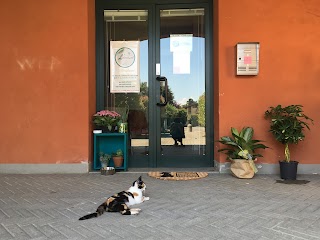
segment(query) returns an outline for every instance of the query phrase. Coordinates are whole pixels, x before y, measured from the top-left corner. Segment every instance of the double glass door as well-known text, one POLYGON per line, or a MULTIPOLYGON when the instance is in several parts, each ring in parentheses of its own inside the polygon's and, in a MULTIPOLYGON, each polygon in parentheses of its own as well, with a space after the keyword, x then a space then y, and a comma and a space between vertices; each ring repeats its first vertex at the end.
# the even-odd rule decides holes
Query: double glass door
POLYGON ((173 7, 166 5, 148 5, 144 7, 134 7, 130 9, 113 8, 109 9, 103 9, 103 42, 103 55, 97 49, 97 58, 104 63, 97 74, 97 104, 98 108, 113 110, 119 112, 123 117, 123 122, 128 122, 129 156, 128 167, 206 167, 213 166, 212 157, 208 148, 209 139, 208 135, 207 122, 209 118, 206 100, 206 91, 208 83, 206 46, 207 26, 206 9, 202 6, 186 6, 173 7))

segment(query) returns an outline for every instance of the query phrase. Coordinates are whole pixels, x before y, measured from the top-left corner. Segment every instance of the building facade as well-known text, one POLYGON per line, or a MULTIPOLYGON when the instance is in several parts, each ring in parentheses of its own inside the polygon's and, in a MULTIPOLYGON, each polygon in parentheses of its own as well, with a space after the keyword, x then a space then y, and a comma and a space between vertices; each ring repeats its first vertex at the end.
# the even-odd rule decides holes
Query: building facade
POLYGON ((315 121, 303 142, 291 147, 292 159, 299 161, 299 173, 320 173, 320 154, 316 149, 320 134, 318 105, 320 98, 318 91, 320 87, 320 49, 318 45, 320 38, 320 7, 317 0, 274 0, 266 1, 246 0, 156 1, 70 0, 36 1, 3 0, 1 4, 0 13, 2 34, 0 40, 1 55, 0 64, 2 79, 0 91, 2 116, 0 153, 0 173, 85 173, 93 170, 94 149, 92 116, 99 110, 107 109, 120 111, 129 106, 129 127, 128 166, 133 167, 214 167, 221 172, 229 171, 225 155, 217 152, 219 145, 217 141, 221 136, 228 135, 231 127, 241 128, 248 125, 255 129, 255 138, 262 139, 269 148, 262 152, 263 156, 257 162, 260 173, 278 173, 278 160, 284 159, 283 147, 270 135, 268 121, 264 119, 264 112, 271 106, 297 104, 303 105, 305 113, 315 121), (127 48, 123 45, 113 48, 114 42, 124 44, 131 42, 137 43, 138 49, 135 55, 138 85, 128 85, 130 81, 120 83, 113 79, 112 51, 127 48), (236 75, 237 53, 236 45, 240 42, 259 42, 259 73, 255 75, 236 75), (174 148, 168 127, 175 117, 185 124, 185 147, 174 148), (190 105, 198 107, 193 117, 184 111, 190 105))

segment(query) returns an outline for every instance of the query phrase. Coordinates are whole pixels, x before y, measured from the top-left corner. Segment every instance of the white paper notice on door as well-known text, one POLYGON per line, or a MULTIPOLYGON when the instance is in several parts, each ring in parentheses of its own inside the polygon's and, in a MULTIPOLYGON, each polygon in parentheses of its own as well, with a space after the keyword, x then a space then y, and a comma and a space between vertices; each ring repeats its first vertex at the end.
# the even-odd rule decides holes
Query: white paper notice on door
POLYGON ((173 74, 190 74, 190 53, 192 50, 192 45, 193 35, 191 34, 171 34, 170 37, 170 50, 173 54, 173 74))
POLYGON ((173 74, 190 74, 190 52, 173 52, 173 74))
POLYGON ((140 41, 110 41, 110 93, 140 93, 140 68, 139 64, 140 60, 140 41))

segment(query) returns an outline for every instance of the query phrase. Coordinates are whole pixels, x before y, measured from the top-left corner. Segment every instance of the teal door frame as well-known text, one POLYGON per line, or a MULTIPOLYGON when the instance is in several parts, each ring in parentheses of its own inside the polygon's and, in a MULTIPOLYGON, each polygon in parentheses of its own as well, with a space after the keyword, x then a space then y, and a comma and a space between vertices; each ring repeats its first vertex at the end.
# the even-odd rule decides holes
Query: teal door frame
MULTIPOLYGON (((209 0, 175 0, 171 1, 167 0, 96 0, 96 7, 95 11, 96 15, 96 111, 104 109, 105 97, 105 55, 105 41, 104 18, 104 10, 114 10, 121 9, 125 10, 136 9, 143 9, 148 10, 149 51, 148 55, 149 63, 149 79, 154 79, 154 81, 149 81, 149 96, 156 96, 149 99, 149 109, 154 109, 157 103, 156 99, 160 99, 160 92, 155 89, 159 89, 159 82, 156 81, 155 66, 160 59, 158 38, 160 37, 156 27, 160 25, 159 9, 190 8, 205 8, 205 20, 207 24, 205 26, 205 42, 206 50, 205 57, 206 71, 205 75, 206 93, 205 97, 206 107, 206 150, 205 161, 200 165, 196 165, 196 163, 192 163, 192 166, 183 166, 186 167, 212 167, 214 163, 213 158, 214 143, 213 134, 214 125, 213 122, 213 61, 213 24, 213 3, 209 0)), ((160 125, 160 108, 158 107, 154 114, 149 114, 149 129, 154 129, 155 134, 150 134, 149 139, 150 143, 149 150, 149 162, 147 167, 157 167, 157 159, 160 159, 161 150, 160 125)))

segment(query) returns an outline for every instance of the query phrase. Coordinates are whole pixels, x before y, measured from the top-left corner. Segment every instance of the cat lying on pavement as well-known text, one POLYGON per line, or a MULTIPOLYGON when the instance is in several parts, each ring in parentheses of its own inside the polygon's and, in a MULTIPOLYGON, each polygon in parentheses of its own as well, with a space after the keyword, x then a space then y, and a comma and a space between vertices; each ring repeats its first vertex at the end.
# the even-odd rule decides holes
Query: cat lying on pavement
POLYGON ((141 209, 137 208, 130 208, 130 206, 141 203, 150 199, 146 197, 142 194, 144 194, 146 188, 146 184, 142 180, 141 175, 137 180, 133 182, 132 186, 126 191, 119 192, 110 197, 103 203, 97 208, 96 212, 88 214, 78 219, 80 220, 84 220, 93 218, 102 215, 105 211, 110 212, 119 212, 123 215, 135 215, 139 213, 141 209))

